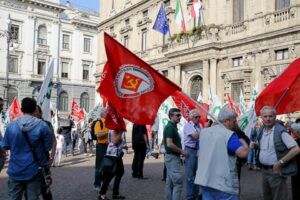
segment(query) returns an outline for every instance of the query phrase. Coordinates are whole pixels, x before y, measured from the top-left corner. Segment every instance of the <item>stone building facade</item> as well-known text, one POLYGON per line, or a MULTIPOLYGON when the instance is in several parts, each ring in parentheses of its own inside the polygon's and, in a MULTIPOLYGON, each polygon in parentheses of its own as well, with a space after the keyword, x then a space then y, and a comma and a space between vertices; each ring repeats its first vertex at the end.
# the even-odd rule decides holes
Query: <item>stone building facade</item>
POLYGON ((51 101, 61 112, 66 114, 70 112, 72 99, 74 99, 83 107, 88 111, 94 107, 95 103, 95 80, 94 76, 97 53, 97 25, 99 18, 98 13, 87 12, 83 12, 68 6, 60 5, 59 0, 49 0, 45 1, 37 0, 0 0, 0 21, 1 19, 0 29, 3 34, 10 30, 12 39, 7 46, 6 36, 0 37, 0 96, 5 97, 7 89, 8 98, 10 104, 15 96, 19 101, 26 97, 31 96, 36 97, 45 76, 50 60, 54 58, 54 86, 52 93, 51 101), (9 59, 7 59, 7 49, 9 45, 9 59), (4 23, 10 17, 10 24, 4 23), (9 62, 7 77, 7 62, 9 62), (6 82, 8 79, 8 87, 6 82))
MULTIPOLYGON (((195 20, 187 20, 193 0, 181 0, 182 11, 185 19, 186 26, 188 30, 186 34, 181 33, 180 26, 175 23, 175 0, 102 0, 100 4, 100 14, 99 35, 100 41, 103 41, 103 32, 107 32, 125 46, 177 84, 181 86, 183 90, 194 98, 201 92, 205 101, 208 101, 208 88, 218 95, 223 103, 227 98, 228 93, 237 102, 242 89, 246 103, 249 101, 253 87, 257 84, 259 92, 277 76, 294 60, 300 55, 300 0, 202 0, 202 18, 203 26, 195 28, 195 20), (152 29, 157 14, 162 3, 164 3, 169 21, 170 33, 167 37, 152 29)), ((105 62, 107 58, 99 56, 96 78, 98 80, 105 62)), ((100 52, 105 52, 103 43, 99 43, 100 52)))

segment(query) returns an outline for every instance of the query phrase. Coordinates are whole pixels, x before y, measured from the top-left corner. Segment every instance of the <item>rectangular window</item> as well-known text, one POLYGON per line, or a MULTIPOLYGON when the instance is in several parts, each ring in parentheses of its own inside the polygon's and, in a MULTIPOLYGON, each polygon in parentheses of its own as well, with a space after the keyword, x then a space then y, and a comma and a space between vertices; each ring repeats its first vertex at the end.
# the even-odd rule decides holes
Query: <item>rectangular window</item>
POLYGON ((168 70, 163 70, 162 73, 165 77, 168 77, 168 70))
POLYGON ((125 37, 124 35, 124 47, 128 48, 129 43, 127 42, 129 42, 129 38, 127 34, 125 37))
POLYGON ((11 27, 11 37, 14 41, 14 42, 18 43, 19 41, 19 32, 20 30, 19 25, 12 24, 11 27))
POLYGON ((89 80, 89 65, 85 64, 83 66, 83 80, 89 80))
POLYGON ((46 61, 44 60, 38 60, 38 65, 37 74, 40 75, 45 75, 46 69, 46 61))
POLYGON ((238 23, 243 21, 244 19, 244 0, 233 0, 233 23, 238 23))
POLYGON ((68 78, 68 71, 69 63, 67 62, 62 62, 61 66, 62 65, 61 77, 64 78, 68 78))
POLYGON ((17 73, 18 71, 18 58, 16 57, 10 57, 9 64, 9 72, 12 73, 17 73))
POLYGON ((142 43, 141 50, 144 51, 147 49, 147 29, 143 29, 142 32, 142 43))
POLYGON ((90 38, 84 38, 84 52, 90 52, 90 48, 91 40, 90 38))
POLYGON ((290 58, 289 57, 289 53, 288 49, 283 49, 275 51, 276 56, 276 60, 282 60, 290 58))
POLYGON ((239 57, 231 59, 233 60, 233 67, 238 67, 243 65, 243 57, 239 57))
POLYGON ((170 5, 170 0, 164 0, 164 3, 165 7, 171 6, 170 5))
POLYGON ((148 10, 144 10, 146 11, 143 11, 143 17, 147 17, 148 15, 148 10))
POLYGON ((239 102, 240 91, 242 90, 243 92, 243 82, 233 82, 235 83, 231 83, 231 96, 234 101, 235 102, 239 102))
POLYGON ((290 5, 290 0, 276 0, 276 10, 281 10, 289 7, 290 5))
POLYGON ((62 47, 63 49, 68 50, 70 49, 70 36, 65 34, 63 34, 63 42, 62 47))
POLYGON ((125 25, 129 25, 130 23, 130 19, 126 19, 125 21, 125 25))

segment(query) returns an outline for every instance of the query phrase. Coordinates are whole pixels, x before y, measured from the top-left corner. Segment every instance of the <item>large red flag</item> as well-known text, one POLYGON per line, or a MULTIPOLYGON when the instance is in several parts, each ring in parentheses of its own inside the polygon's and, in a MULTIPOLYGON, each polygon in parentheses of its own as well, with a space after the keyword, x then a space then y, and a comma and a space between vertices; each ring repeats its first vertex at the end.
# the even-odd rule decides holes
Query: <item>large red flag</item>
MULTIPOLYGON (((200 122, 204 128, 207 118, 207 113, 204 111, 190 99, 183 94, 179 91, 176 91, 172 96, 172 98, 176 105, 181 111, 182 114, 184 118, 188 121, 190 120, 189 113, 191 110, 196 109, 198 110, 201 116, 200 121, 200 122)), ((209 108, 208 104, 204 103, 198 103, 204 108, 205 108, 208 112, 209 108)))
POLYGON ((9 116, 11 121, 12 121, 23 114, 20 107, 19 103, 15 97, 13 101, 13 102, 10 107, 8 111, 9 116))
POLYGON ((84 118, 84 110, 81 108, 79 106, 75 100, 73 98, 72 102, 72 106, 71 115, 74 117, 75 121, 78 121, 84 118))
POLYGON ((241 115, 240 109, 239 108, 228 94, 228 102, 230 109, 231 109, 237 113, 238 117, 241 115))
POLYGON ((120 117, 115 108, 108 102, 107 110, 106 121, 105 119, 105 124, 108 129, 115 130, 115 131, 120 132, 126 131, 126 125, 122 117, 120 117))
POLYGON ((161 104, 165 99, 176 91, 182 89, 170 81, 146 63, 105 33, 104 38, 107 57, 107 62, 105 65, 99 87, 97 91, 108 100, 118 112, 120 116, 125 118, 134 123, 141 124, 152 124, 154 121, 158 110, 161 104))

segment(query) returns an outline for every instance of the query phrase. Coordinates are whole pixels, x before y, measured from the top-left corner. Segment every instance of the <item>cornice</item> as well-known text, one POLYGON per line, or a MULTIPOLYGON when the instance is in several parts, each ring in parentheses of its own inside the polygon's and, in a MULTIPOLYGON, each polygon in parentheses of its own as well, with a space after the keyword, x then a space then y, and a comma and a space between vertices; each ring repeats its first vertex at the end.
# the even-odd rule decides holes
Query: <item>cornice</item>
POLYGON ((39 7, 46 8, 60 12, 63 12, 65 10, 64 6, 46 1, 42 0, 16 0, 18 1, 31 4, 39 7))

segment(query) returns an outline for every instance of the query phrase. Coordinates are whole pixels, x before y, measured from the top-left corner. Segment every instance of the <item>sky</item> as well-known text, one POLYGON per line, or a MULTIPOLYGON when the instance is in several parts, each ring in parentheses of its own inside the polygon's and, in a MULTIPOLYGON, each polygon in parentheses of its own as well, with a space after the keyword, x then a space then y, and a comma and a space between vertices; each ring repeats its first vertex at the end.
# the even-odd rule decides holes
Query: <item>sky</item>
MULTIPOLYGON (((69 0, 69 3, 70 1, 72 7, 77 8, 82 8, 84 10, 90 10, 94 11, 99 12, 99 1, 101 0, 69 0)), ((67 0, 60 0, 60 3, 65 5, 67 0)))

